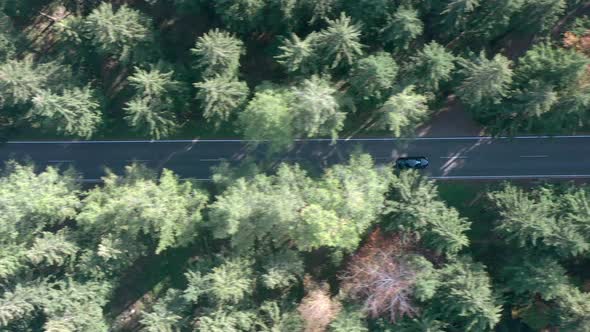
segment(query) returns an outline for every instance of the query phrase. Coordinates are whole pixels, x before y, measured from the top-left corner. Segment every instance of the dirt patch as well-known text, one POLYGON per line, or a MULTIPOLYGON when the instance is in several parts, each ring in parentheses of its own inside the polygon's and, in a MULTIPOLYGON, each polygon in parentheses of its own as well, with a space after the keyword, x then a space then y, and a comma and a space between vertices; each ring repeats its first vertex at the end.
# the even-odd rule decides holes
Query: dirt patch
POLYGON ((437 137, 460 136, 479 136, 484 134, 484 128, 475 122, 459 100, 453 95, 452 95, 447 98, 446 104, 432 116, 428 122, 418 128, 416 132, 416 137, 437 137))

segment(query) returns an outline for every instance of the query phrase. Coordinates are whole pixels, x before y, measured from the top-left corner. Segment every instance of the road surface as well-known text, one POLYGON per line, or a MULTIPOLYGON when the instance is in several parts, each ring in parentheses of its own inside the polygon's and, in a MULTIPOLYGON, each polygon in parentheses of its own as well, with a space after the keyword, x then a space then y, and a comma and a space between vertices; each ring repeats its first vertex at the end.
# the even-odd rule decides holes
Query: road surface
MULTIPOLYGON (((303 163, 309 165, 325 166, 346 161, 351 152, 357 149, 370 153, 379 165, 390 163, 399 156, 412 155, 429 157, 431 164, 423 173, 435 179, 501 179, 524 178, 590 178, 590 136, 557 136, 553 137, 526 136, 511 138, 467 137, 424 138, 406 139, 374 138, 339 140, 334 144, 325 139, 297 140, 292 151, 272 158, 278 161, 303 163)), ((12 141, 0 144, 0 160, 4 161, 12 159, 33 161, 38 166, 56 165, 62 167, 73 166, 82 173, 84 179, 91 182, 99 180, 105 173, 105 166, 119 173, 124 166, 136 161, 157 169, 169 168, 184 178, 210 179, 212 167, 225 160, 231 163, 237 163, 246 157, 265 158, 264 144, 253 150, 249 149, 247 142, 240 140, 164 140, 159 141, 46 141, 42 142, 12 141)))

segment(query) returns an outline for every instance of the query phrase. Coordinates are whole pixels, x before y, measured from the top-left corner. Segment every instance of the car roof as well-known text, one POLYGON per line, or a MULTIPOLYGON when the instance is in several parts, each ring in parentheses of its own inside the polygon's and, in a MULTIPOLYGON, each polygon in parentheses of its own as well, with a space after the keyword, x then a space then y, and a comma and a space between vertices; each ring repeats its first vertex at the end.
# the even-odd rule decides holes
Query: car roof
POLYGON ((429 160, 426 157, 422 156, 409 156, 405 157, 401 157, 397 159, 399 160, 403 160, 416 159, 422 159, 429 160))

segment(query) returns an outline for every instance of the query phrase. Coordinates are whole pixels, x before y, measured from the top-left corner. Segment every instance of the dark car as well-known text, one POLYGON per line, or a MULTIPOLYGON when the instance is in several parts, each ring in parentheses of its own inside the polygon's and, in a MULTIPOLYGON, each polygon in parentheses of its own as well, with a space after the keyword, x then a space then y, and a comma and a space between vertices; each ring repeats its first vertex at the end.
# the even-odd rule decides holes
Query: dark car
POLYGON ((395 167, 399 169, 422 169, 426 168, 429 164, 429 160, 425 157, 420 157, 422 156, 418 157, 406 157, 398 158, 395 163, 395 167))

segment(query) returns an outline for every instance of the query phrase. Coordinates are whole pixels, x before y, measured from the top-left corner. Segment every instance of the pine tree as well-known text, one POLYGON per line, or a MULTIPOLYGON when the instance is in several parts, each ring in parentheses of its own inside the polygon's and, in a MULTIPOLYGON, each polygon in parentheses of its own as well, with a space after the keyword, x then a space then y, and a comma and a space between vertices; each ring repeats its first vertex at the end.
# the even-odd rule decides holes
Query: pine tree
POLYGON ((265 18, 264 14, 267 7, 267 1, 263 0, 219 0, 214 3, 215 12, 220 16, 225 26, 227 26, 232 31, 245 34, 245 33, 260 30, 262 29, 265 18))
POLYGON ((390 54, 383 52, 379 52, 359 60, 355 65, 351 74, 350 83, 355 95, 360 99, 368 99, 373 98, 378 101, 388 95, 394 84, 398 70, 398 66, 393 58, 390 54))
POLYGON ((441 272, 441 284, 435 296, 432 308, 444 321, 449 323, 463 331, 488 331, 493 329, 500 320, 500 315, 501 307, 499 306, 491 288, 491 281, 482 264, 474 263, 467 259, 461 259, 445 266, 441 272))
POLYGON ((295 34, 292 34, 289 39, 285 39, 279 48, 282 53, 274 57, 279 64, 283 65, 289 73, 296 73, 294 72, 306 73, 313 72, 315 68, 317 60, 316 57, 315 43, 316 33, 311 33, 304 39, 302 39, 295 34))
POLYGON ((277 152, 290 146, 294 137, 294 131, 292 123, 292 112, 290 100, 291 96, 288 92, 269 89, 256 92, 253 98, 248 104, 246 108, 238 117, 239 126, 243 133, 245 138, 251 140, 269 140, 269 152, 277 152))
POLYGON ((479 56, 472 61, 461 61, 462 68, 461 73, 465 77, 462 82, 457 91, 457 95, 461 98, 461 100, 470 106, 475 107, 483 103, 498 103, 503 97, 507 96, 512 80, 512 72, 510 60, 497 53, 492 60, 488 60, 482 51, 479 56))
POLYGON ((170 135, 177 127, 174 114, 171 110, 174 107, 172 97, 178 87, 179 83, 173 80, 173 71, 164 72, 156 67, 152 67, 149 71, 135 67, 135 73, 129 78, 130 84, 136 89, 136 94, 134 98, 126 104, 125 110, 127 114, 125 118, 128 122, 130 126, 141 132, 145 133, 156 139, 170 135))
POLYGON ((471 224, 459 215, 455 209, 447 207, 440 199, 436 188, 433 182, 421 176, 416 172, 404 172, 392 180, 391 195, 388 200, 386 210, 387 218, 386 229, 399 232, 405 237, 423 240, 423 244, 429 248, 434 249, 437 253, 452 256, 456 255, 460 250, 469 244, 469 240, 465 234, 471 224))
POLYGON ((45 88, 51 75, 56 71, 55 67, 49 64, 38 64, 34 63, 32 56, 28 56, 21 60, 8 60, 7 62, 0 64, 0 106, 9 107, 30 102, 33 96, 45 88))
POLYGON ((220 238, 231 238, 231 243, 237 251, 244 251, 252 247, 257 243, 262 246, 271 244, 276 248, 281 248, 289 244, 303 251, 308 251, 323 247, 338 248, 345 251, 352 251, 358 245, 364 232, 376 219, 383 206, 383 196, 387 186, 388 176, 373 169, 373 163, 368 154, 352 157, 348 165, 337 165, 327 170, 322 179, 315 182, 311 179, 297 166, 280 165, 275 176, 258 175, 249 181, 243 178, 239 179, 232 185, 211 205, 210 218, 215 237, 220 238))
POLYGON ((125 119, 131 127, 141 132, 145 133, 151 137, 157 139, 168 136, 174 131, 177 126, 175 120, 174 114, 167 109, 166 105, 162 105, 159 99, 149 99, 135 98, 127 103, 126 107, 124 109, 126 113, 125 119))
POLYGON ((434 41, 424 46, 417 54, 411 58, 411 68, 415 83, 423 89, 427 91, 436 92, 438 91, 441 83, 445 83, 451 79, 451 75, 455 68, 455 63, 456 57, 445 49, 444 47, 434 41))
POLYGON ((440 13, 444 16, 443 20, 447 26, 451 26, 453 28, 453 32, 460 30, 464 28, 469 17, 474 11, 480 7, 480 0, 452 0, 447 4, 445 9, 440 13))
POLYGON ((390 97, 379 110, 381 117, 380 122, 381 126, 386 128, 392 132, 394 136, 398 137, 420 125, 425 119, 428 113, 428 109, 427 100, 425 96, 415 93, 413 86, 409 86, 402 91, 390 97))
POLYGON ((20 243, 26 243, 31 240, 46 227, 59 225, 75 217, 80 203, 78 195, 78 187, 73 176, 60 174, 57 169, 50 167, 37 174, 32 166, 25 166, 10 162, 7 166, 4 176, 0 178, 0 243, 8 244, 13 242, 20 243))
POLYGON ((203 273, 203 271, 188 271, 185 275, 188 281, 188 285, 184 292, 184 298, 188 301, 195 303, 204 303, 204 299, 208 300, 213 305, 219 309, 225 305, 237 304, 251 294, 253 290, 254 280, 253 275, 252 262, 245 259, 233 259, 224 261, 221 265, 215 267, 207 273, 203 273))
POLYGON ((325 135, 329 134, 335 140, 338 136, 338 132, 342 129, 345 116, 345 114, 339 110, 339 105, 336 96, 337 92, 329 80, 315 76, 303 81, 299 86, 294 88, 292 92, 293 96, 294 123, 293 123, 295 131, 305 137, 313 137, 317 135, 325 135))
POLYGON ((553 27, 559 18, 564 12, 566 8, 566 1, 562 0, 526 0, 524 5, 517 20, 519 29, 536 32, 546 32, 553 27))
POLYGON ((96 131, 98 126, 101 122, 101 117, 99 111, 100 106, 94 95, 94 91, 88 87, 82 89, 78 88, 68 89, 64 90, 61 95, 55 94, 45 90, 40 90, 32 100, 33 106, 29 112, 28 117, 34 119, 38 119, 49 126, 56 128, 57 132, 86 138, 90 138, 96 131))
POLYGON ((318 53, 323 55, 329 68, 333 69, 344 64, 349 66, 353 64, 354 60, 364 53, 362 50, 364 46, 360 43, 361 31, 360 26, 352 23, 351 18, 342 12, 339 18, 332 20, 328 20, 328 27, 320 32, 315 40, 318 49, 318 53))
POLYGON ((419 17, 416 9, 406 6, 400 6, 392 16, 387 24, 388 25, 380 30, 381 38, 384 42, 392 45, 397 49, 408 49, 410 43, 422 34, 424 27, 423 23, 419 17))
POLYGON ((204 77, 211 77, 217 75, 235 76, 237 74, 239 67, 240 56, 244 54, 245 50, 243 42, 228 32, 215 29, 206 33, 202 36, 198 38, 194 48, 191 49, 192 54, 196 56, 197 60, 196 67, 201 70, 204 77))
POLYGON ((165 169, 157 180, 142 174, 142 169, 138 166, 127 166, 125 178, 112 174, 104 178, 105 187, 92 190, 84 200, 82 209, 77 219, 80 225, 85 232, 96 235, 94 241, 98 241, 111 233, 117 239, 133 242, 139 240, 140 235, 148 236, 157 242, 156 253, 160 253, 167 248, 185 246, 193 241, 197 232, 198 225, 202 218, 201 212, 207 200, 206 195, 192 187, 190 183, 181 181, 170 171, 165 169))
POLYGON ((194 87, 198 89, 196 97, 202 104, 204 109, 203 117, 210 122, 214 122, 218 128, 220 124, 229 120, 231 115, 245 103, 249 93, 248 87, 246 83, 223 76, 217 76, 213 78, 207 79, 202 82, 194 83, 194 87))
POLYGON ((39 265, 43 263, 50 265, 58 265, 56 266, 64 265, 67 260, 73 258, 78 251, 78 247, 72 241, 67 238, 65 230, 62 229, 55 234, 48 232, 43 232, 41 237, 36 238, 30 249, 27 249, 26 256, 29 261, 35 265, 39 265))
POLYGON ((130 8, 126 5, 121 6, 115 11, 111 3, 103 2, 88 15, 84 22, 84 26, 90 43, 96 47, 98 51, 107 55, 114 56, 123 61, 128 61, 136 48, 142 43, 148 42, 151 37, 151 32, 149 27, 151 23, 149 19, 136 10, 130 8))
POLYGON ((162 97, 178 89, 179 82, 173 80, 174 72, 170 71, 165 72, 156 66, 152 66, 149 70, 145 70, 138 67, 134 67, 134 73, 128 79, 131 86, 135 89, 136 93, 144 98, 157 98, 162 97))

